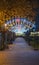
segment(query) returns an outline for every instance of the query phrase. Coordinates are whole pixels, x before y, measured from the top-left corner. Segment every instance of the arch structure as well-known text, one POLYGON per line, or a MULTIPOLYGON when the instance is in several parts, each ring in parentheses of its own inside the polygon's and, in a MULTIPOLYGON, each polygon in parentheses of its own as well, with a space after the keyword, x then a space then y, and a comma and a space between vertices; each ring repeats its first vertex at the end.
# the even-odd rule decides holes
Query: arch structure
POLYGON ((12 18, 11 20, 7 20, 5 24, 5 27, 8 28, 9 31, 14 32, 19 35, 21 34, 21 35, 30 31, 33 31, 34 32, 36 28, 35 23, 35 22, 30 21, 26 18, 12 18))

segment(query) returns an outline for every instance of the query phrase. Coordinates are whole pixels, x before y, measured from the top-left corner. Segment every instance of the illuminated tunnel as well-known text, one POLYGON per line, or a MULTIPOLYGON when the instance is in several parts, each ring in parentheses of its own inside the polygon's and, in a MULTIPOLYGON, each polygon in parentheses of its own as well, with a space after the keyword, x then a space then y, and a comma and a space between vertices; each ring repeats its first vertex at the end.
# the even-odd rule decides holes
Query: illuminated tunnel
POLYGON ((35 23, 35 22, 30 21, 26 18, 12 18, 14 19, 8 20, 6 21, 5 26, 9 28, 7 29, 12 32, 15 32, 17 36, 18 35, 24 35, 22 34, 26 33, 30 31, 34 32, 36 28, 35 23))

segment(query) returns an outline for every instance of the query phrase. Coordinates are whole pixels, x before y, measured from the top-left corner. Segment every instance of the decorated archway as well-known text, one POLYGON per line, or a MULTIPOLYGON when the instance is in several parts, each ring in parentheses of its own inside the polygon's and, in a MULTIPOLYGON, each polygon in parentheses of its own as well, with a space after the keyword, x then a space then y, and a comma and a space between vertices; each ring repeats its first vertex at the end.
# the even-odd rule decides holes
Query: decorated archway
POLYGON ((9 31, 17 33, 22 33, 23 31, 23 33, 28 31, 31 30, 35 31, 36 27, 35 24, 36 23, 29 20, 26 18, 12 18, 11 20, 7 20, 5 24, 4 24, 6 28, 8 28, 9 31))

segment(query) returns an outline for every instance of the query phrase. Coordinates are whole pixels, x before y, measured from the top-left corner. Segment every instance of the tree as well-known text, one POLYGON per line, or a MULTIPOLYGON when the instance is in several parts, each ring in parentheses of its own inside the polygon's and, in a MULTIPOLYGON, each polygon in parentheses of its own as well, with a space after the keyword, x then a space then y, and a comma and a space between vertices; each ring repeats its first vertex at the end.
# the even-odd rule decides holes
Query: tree
POLYGON ((39 8, 35 11, 37 11, 37 14, 35 19, 36 23, 35 21, 36 27, 36 31, 39 31, 39 8))

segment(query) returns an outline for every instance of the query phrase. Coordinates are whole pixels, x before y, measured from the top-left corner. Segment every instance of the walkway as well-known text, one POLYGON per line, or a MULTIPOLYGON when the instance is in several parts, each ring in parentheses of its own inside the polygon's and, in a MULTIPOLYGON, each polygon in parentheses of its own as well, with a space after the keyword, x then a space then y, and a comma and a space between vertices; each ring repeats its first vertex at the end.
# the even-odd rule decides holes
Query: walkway
POLYGON ((39 51, 34 51, 32 47, 27 44, 29 43, 25 42, 26 41, 22 38, 16 38, 16 39, 13 43, 12 45, 9 45, 9 49, 8 49, 4 51, 0 51, 0 65, 39 65, 39 51))

